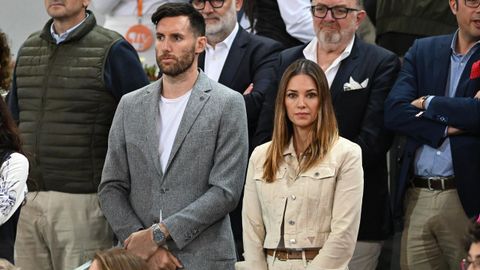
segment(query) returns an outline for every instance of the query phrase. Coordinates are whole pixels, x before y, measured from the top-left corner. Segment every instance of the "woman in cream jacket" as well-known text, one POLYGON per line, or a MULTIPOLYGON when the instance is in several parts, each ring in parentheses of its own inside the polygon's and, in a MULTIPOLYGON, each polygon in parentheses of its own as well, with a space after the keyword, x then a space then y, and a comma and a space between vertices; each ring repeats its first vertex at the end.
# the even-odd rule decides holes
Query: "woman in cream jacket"
POLYGON ((348 263, 352 256, 358 234, 363 190, 363 173, 361 161, 361 150, 359 146, 339 136, 326 78, 317 64, 309 60, 301 59, 293 63, 285 72, 280 83, 275 112, 275 122, 272 141, 256 148, 251 157, 248 168, 243 204, 243 236, 245 261, 237 263, 237 269, 273 270, 295 269, 348 269, 348 263))

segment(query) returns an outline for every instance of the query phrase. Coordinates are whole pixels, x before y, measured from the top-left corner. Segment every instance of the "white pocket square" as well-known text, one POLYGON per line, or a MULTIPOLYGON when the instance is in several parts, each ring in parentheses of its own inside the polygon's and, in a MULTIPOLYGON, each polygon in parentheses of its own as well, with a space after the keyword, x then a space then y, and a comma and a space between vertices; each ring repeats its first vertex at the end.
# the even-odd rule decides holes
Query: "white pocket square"
POLYGON ((368 78, 366 79, 361 83, 359 83, 356 81, 351 77, 350 76, 349 82, 346 82, 343 87, 344 91, 358 90, 361 89, 366 88, 368 84, 369 79, 368 78))

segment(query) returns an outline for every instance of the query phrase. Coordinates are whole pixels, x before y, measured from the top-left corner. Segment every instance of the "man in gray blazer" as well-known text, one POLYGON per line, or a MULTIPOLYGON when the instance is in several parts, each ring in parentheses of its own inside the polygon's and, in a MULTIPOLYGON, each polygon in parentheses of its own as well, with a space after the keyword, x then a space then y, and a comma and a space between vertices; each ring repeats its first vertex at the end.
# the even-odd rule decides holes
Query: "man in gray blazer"
POLYGON ((228 213, 235 208, 243 187, 248 151, 246 113, 242 95, 211 80, 197 67, 198 55, 206 48, 205 24, 201 15, 189 4, 172 3, 160 6, 151 18, 156 27, 156 57, 163 76, 156 82, 123 97, 117 109, 110 132, 108 150, 99 191, 101 207, 118 238, 122 241, 127 249, 147 260, 152 269, 176 269, 182 267, 195 270, 234 269, 235 249, 228 213))

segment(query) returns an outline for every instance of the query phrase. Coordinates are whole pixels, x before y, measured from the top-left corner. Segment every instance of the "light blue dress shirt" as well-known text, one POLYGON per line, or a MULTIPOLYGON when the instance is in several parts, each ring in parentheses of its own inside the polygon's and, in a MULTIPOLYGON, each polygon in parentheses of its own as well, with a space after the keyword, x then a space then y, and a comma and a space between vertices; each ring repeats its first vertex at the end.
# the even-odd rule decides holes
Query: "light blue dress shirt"
MULTIPOLYGON (((450 176, 454 175, 449 137, 448 136, 438 148, 433 148, 428 145, 424 145, 418 148, 416 152, 414 167, 414 174, 420 176, 450 176)), ((473 53, 478 49, 479 43, 478 41, 465 55, 458 54, 455 50, 456 41, 458 36, 458 29, 452 41, 451 46, 452 53, 450 60, 450 68, 449 77, 447 81, 445 96, 454 97, 456 92, 459 81, 465 67, 473 53)), ((429 102, 435 97, 429 97, 425 102, 425 108, 428 109, 429 102)))
POLYGON ((69 34, 79 27, 86 19, 89 15, 87 12, 85 19, 84 18, 81 22, 69 29, 65 32, 61 34, 57 34, 55 31, 53 22, 51 25, 50 30, 52 37, 56 40, 56 44, 58 44, 66 40, 69 34))

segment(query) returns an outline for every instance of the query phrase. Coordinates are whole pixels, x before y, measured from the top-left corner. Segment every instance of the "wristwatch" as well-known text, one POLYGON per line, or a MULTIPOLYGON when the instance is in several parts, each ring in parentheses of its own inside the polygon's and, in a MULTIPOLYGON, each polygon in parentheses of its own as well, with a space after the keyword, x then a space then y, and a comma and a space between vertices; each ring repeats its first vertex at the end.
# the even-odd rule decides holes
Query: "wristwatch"
POLYGON ((159 224, 156 223, 151 226, 153 233, 153 239, 155 243, 159 246, 164 246, 166 243, 166 239, 165 235, 160 228, 159 224))

